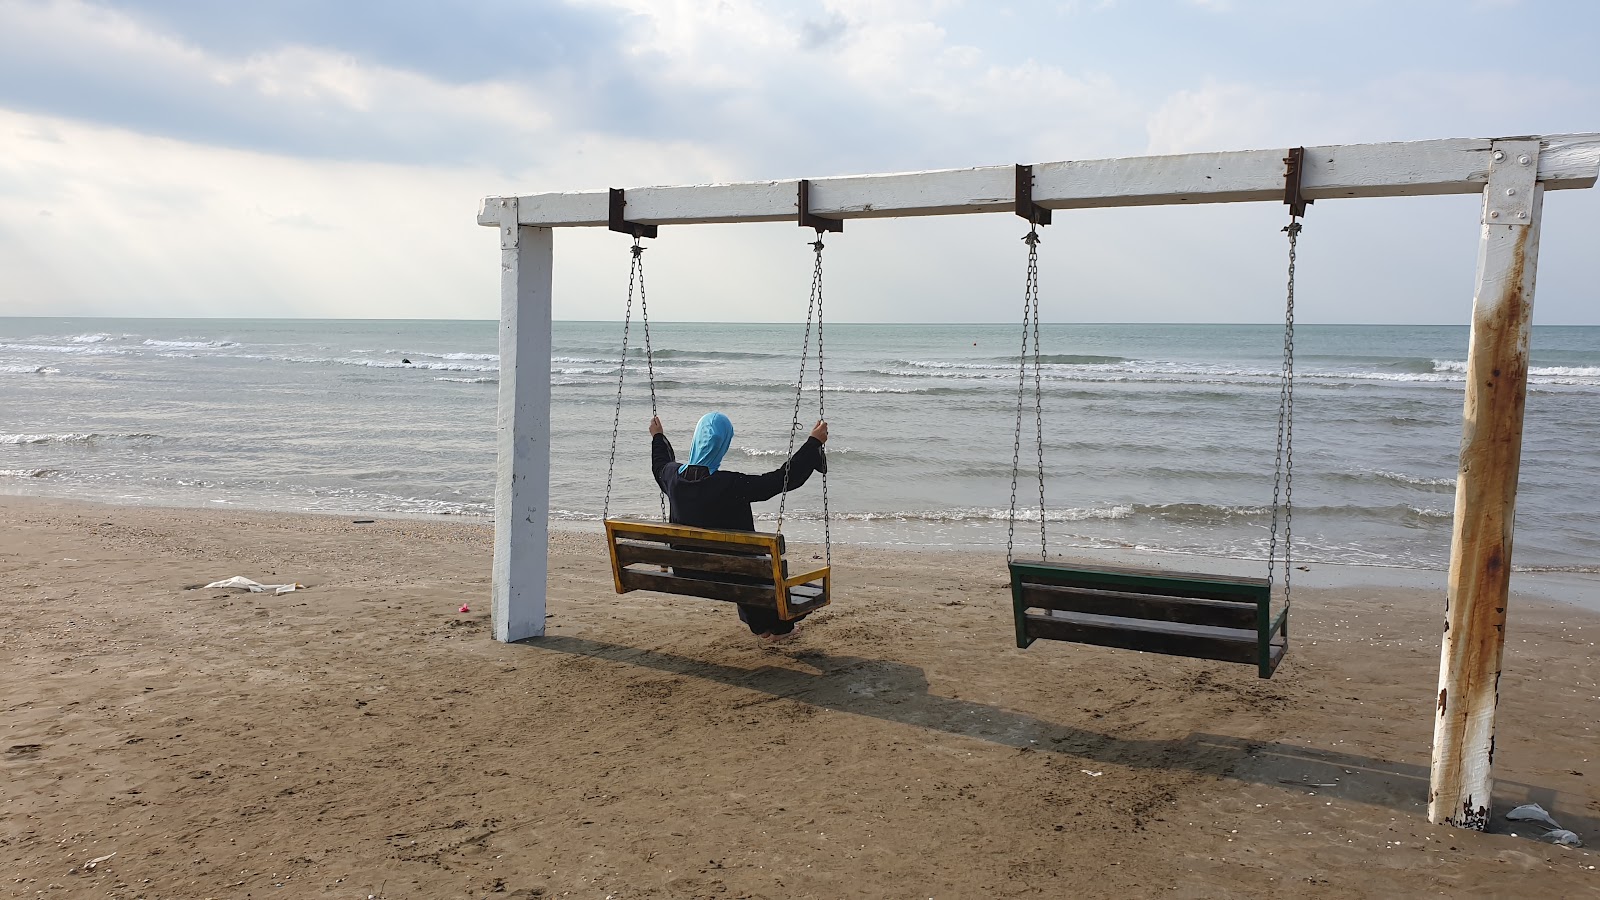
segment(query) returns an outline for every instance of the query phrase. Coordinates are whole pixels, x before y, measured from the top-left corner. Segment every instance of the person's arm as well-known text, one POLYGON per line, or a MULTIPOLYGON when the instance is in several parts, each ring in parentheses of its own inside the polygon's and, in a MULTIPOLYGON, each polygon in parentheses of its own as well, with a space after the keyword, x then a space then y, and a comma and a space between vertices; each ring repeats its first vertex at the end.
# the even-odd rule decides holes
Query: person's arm
POLYGON ((666 466, 675 462, 675 453, 669 440, 665 437, 660 421, 658 417, 652 417, 649 429, 652 439, 651 453, 652 457, 652 474, 661 489, 666 491, 666 485, 664 479, 664 473, 666 466))
POLYGON ((785 470, 788 469, 787 488, 793 491, 806 483, 812 473, 823 467, 823 448, 828 436, 828 427, 826 421, 819 421, 804 444, 790 459, 787 464, 767 473, 759 475, 739 475, 734 490, 740 500, 751 502, 765 501, 785 491, 785 470))

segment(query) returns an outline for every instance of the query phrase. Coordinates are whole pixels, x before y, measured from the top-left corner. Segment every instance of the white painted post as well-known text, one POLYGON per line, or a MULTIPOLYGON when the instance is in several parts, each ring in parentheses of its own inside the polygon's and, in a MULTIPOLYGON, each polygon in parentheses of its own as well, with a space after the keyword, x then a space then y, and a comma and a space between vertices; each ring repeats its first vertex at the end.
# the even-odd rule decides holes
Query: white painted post
POLYGON ((1543 187, 1536 182, 1540 141, 1495 141, 1485 198, 1467 373, 1462 440, 1432 758, 1429 821, 1482 831, 1488 827, 1492 805, 1494 732, 1512 556, 1512 535, 1520 458, 1543 187))
POLYGON ((553 245, 551 229, 518 225, 518 199, 503 198, 492 201, 500 215, 502 291, 499 337, 500 368, 497 423, 497 473, 492 594, 492 624, 495 640, 510 642, 544 635, 548 561, 548 541, 551 384, 549 364, 551 349, 553 245))

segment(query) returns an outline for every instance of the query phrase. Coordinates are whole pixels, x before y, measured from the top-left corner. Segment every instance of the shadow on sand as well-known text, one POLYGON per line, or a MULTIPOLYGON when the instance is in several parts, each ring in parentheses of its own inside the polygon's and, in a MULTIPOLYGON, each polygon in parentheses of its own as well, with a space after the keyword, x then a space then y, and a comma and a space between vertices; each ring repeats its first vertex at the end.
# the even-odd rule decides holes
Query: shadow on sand
MULTIPOLYGON (((567 636, 547 636, 520 642, 533 649, 611 661, 677 675, 709 680, 767 695, 738 705, 747 706, 787 699, 821 708, 967 737, 1009 747, 1067 755, 1082 760, 1140 768, 1186 770, 1215 777, 1294 790, 1314 791, 1325 797, 1391 808, 1415 816, 1425 816, 1429 767, 1297 745, 1199 733, 1173 740, 1146 740, 1117 737, 978 702, 932 694, 923 669, 901 663, 797 650, 788 657, 820 670, 815 674, 782 667, 738 668, 663 652, 567 636)), ((1583 813, 1580 800, 1543 787, 1497 780, 1494 809, 1502 813, 1519 804, 1536 802, 1552 813, 1564 826, 1586 836, 1596 836, 1600 820, 1583 813)), ((1497 816, 1491 831, 1508 832, 1511 824, 1497 816)))

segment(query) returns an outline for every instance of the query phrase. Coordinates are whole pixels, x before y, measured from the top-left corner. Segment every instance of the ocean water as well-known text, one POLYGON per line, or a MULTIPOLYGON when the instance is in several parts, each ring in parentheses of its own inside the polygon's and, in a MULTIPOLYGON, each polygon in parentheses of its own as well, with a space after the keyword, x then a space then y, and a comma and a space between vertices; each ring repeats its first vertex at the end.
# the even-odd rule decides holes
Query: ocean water
MULTIPOLYGON (((151 504, 478 517, 492 514, 497 367, 495 322, 479 321, 0 319, 0 492, 151 504)), ((1046 494, 1050 548, 1118 548, 1264 559, 1270 521, 1282 332, 1277 326, 1045 325, 1042 331, 1046 494)), ((1006 543, 1020 335, 1016 325, 829 325, 825 343, 832 533, 836 541, 1000 549, 1006 543)), ((1466 327, 1302 326, 1297 331, 1294 528, 1297 560, 1435 569, 1447 565, 1468 335, 1466 327)), ((1600 327, 1535 328, 1514 561, 1521 571, 1600 571, 1600 327)), ((749 472, 775 467, 788 444, 803 326, 654 323, 652 333, 659 414, 682 449, 699 414, 717 408, 732 417, 738 431, 726 466, 749 472)), ((620 323, 561 322, 555 328, 551 369, 554 386, 553 516, 576 527, 593 527, 601 516, 617 388, 620 323)), ((633 357, 624 390, 612 512, 649 515, 658 507, 647 464, 650 402, 642 356, 633 357)), ((801 538, 821 537, 822 485, 815 481, 790 497, 785 531, 801 538)), ((1030 400, 1022 455, 1020 547, 1038 546, 1030 400)), ((814 382, 801 400, 801 418, 809 425, 819 409, 814 382)), ((771 519, 776 500, 757 512, 771 519)))

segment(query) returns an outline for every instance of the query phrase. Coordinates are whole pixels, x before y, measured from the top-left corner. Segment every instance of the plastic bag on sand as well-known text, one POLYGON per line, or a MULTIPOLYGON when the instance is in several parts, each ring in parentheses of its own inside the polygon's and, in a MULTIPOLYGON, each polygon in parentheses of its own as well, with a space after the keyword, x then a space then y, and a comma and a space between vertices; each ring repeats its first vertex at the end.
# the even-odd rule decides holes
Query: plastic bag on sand
POLYGON ((1561 846, 1582 847, 1582 841, 1576 833, 1563 829, 1539 804, 1527 804, 1515 808, 1506 814, 1506 818, 1511 821, 1531 822, 1545 829, 1546 833, 1541 836, 1540 840, 1561 846))
POLYGON ((1532 822, 1553 830, 1558 830, 1562 827, 1539 804, 1526 804, 1515 808, 1506 814, 1505 818, 1511 821, 1525 821, 1532 822))
POLYGON ((279 585, 268 585, 259 583, 241 576, 235 576, 230 578, 218 581, 205 585, 206 589, 222 588, 227 589, 240 589, 252 592, 262 592, 271 591, 279 595, 291 592, 304 587, 300 584, 294 583, 279 585))

